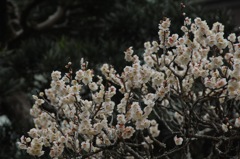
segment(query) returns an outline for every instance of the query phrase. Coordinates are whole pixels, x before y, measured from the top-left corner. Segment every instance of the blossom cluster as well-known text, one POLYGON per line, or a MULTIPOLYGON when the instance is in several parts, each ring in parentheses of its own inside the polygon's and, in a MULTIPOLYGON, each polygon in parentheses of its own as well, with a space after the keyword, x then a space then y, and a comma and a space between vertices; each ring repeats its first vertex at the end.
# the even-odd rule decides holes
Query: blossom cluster
POLYGON ((96 76, 92 70, 88 68, 88 63, 82 59, 80 70, 73 73, 70 62, 66 67, 70 70, 65 74, 54 70, 51 75, 52 79, 50 88, 33 97, 35 102, 30 112, 34 119, 35 127, 28 132, 30 137, 22 137, 18 144, 21 149, 25 149, 30 155, 41 156, 45 153, 43 148, 50 148, 49 154, 51 158, 67 157, 96 158, 108 158, 121 156, 127 158, 143 158, 164 157, 172 154, 177 147, 190 151, 187 147, 195 140, 212 140, 220 143, 215 148, 222 152, 229 150, 218 148, 225 142, 240 138, 240 119, 239 115, 240 91, 240 38, 233 33, 228 36, 224 36, 224 26, 217 21, 210 29, 206 21, 196 17, 193 21, 187 16, 181 29, 184 35, 171 34, 170 30, 171 22, 169 18, 162 20, 159 25, 159 41, 144 42, 144 52, 142 57, 135 55, 132 46, 124 52, 125 59, 130 65, 125 67, 120 74, 110 64, 104 64, 101 68, 102 76, 96 76), (164 143, 169 138, 175 145, 164 143), (162 130, 168 132, 167 136, 161 135, 162 130), (157 154, 153 153, 154 149, 158 149, 157 154), (121 97, 118 101, 116 96, 121 97))

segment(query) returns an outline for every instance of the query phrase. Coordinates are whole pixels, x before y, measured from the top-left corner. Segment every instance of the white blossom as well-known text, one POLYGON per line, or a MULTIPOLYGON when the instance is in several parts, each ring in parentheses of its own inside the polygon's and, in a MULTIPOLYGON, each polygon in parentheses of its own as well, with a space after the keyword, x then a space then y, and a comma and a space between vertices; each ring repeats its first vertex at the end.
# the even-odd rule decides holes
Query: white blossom
POLYGON ((182 145, 183 141, 183 139, 184 138, 180 137, 175 136, 174 139, 174 141, 177 146, 182 145))
MULTIPOLYGON (((191 144, 192 140, 210 139, 215 130, 222 129, 217 135, 219 139, 223 136, 228 139, 224 133, 237 134, 240 126, 240 118, 236 115, 239 111, 240 89, 240 37, 233 33, 227 36, 224 35, 224 27, 221 23, 217 22, 210 28, 206 22, 200 18, 191 19, 186 17, 184 21, 184 25, 180 27, 184 34, 180 35, 170 33, 171 20, 167 17, 159 23, 159 41, 149 41, 144 43, 144 49, 141 56, 135 55, 132 46, 124 52, 124 58, 128 63, 120 73, 111 64, 103 64, 100 70, 103 76, 96 75, 94 71, 88 68, 88 62, 81 58, 81 69, 65 73, 58 71, 52 71, 50 86, 37 96, 33 95, 33 105, 29 112, 33 117, 35 127, 29 130, 28 137, 22 136, 18 144, 19 148, 24 150, 31 155, 39 157, 48 151, 50 158, 60 158, 69 157, 65 151, 73 152, 78 158, 86 155, 90 158, 103 158, 103 154, 110 154, 113 149, 116 154, 125 150, 129 152, 125 158, 134 158, 133 153, 136 157, 139 150, 145 149, 141 154, 143 158, 148 158, 147 150, 164 154, 173 149, 166 149, 156 150, 156 145, 165 147, 161 140, 165 134, 164 130, 159 131, 163 123, 172 133, 176 132, 182 137, 174 136, 173 140, 176 146, 183 145, 184 139, 191 144), (194 137, 189 134, 193 128, 194 137), (213 133, 206 134, 209 130, 213 133)), ((224 145, 220 143, 219 150, 224 145)), ((69 62, 67 67, 73 64, 69 62)))

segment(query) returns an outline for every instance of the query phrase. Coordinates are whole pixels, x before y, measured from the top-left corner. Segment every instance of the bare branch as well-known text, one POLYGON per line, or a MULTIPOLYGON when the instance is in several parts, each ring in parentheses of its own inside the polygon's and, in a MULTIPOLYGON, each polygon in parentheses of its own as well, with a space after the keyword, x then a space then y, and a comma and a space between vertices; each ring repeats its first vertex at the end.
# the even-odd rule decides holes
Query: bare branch
POLYGON ((65 14, 65 10, 62 6, 58 6, 55 12, 56 13, 54 13, 48 17, 49 18, 44 21, 38 24, 33 28, 37 30, 42 30, 47 29, 51 27, 59 21, 65 14))

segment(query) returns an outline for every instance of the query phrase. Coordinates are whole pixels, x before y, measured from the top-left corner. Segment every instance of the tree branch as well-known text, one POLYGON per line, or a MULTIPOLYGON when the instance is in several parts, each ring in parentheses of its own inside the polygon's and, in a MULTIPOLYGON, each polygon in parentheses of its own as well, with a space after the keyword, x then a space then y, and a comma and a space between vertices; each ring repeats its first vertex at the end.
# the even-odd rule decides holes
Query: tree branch
POLYGON ((55 24, 65 15, 65 11, 64 7, 60 6, 58 6, 55 12, 56 13, 54 13, 48 17, 49 18, 44 21, 38 24, 33 28, 37 30, 42 30, 47 29, 51 27, 55 24))

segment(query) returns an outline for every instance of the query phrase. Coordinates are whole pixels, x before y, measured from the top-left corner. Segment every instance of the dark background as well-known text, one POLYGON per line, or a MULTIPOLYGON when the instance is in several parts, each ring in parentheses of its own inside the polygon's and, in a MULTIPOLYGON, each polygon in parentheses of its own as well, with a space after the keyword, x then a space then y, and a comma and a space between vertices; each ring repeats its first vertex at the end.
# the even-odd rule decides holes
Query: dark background
POLYGON ((96 73, 99 73, 99 67, 104 63, 109 63, 114 65, 117 70, 121 70, 126 64, 123 53, 129 46, 133 46, 135 53, 141 55, 144 42, 150 40, 158 40, 158 23, 164 17, 169 17, 172 22, 172 33, 177 33, 181 34, 180 27, 183 23, 183 19, 182 12, 186 12, 187 16, 194 18, 198 16, 206 20, 211 27, 213 22, 218 21, 225 25, 226 34, 232 32, 236 32, 239 36, 240 14, 240 0, 182 0, 184 1, 174 0, 106 0, 102 1, 94 0, 73 0, 69 1, 61 0, 0 0, 0 114, 1 118, 0 127, 0 158, 32 158, 23 152, 17 149, 16 141, 32 127, 32 120, 29 114, 29 110, 32 104, 31 94, 36 94, 40 91, 49 86, 50 79, 50 75, 53 70, 58 70, 65 71, 64 67, 67 62, 72 61, 74 70, 79 69, 79 62, 82 56, 89 61, 90 67, 94 69, 96 73), (181 2, 185 3, 186 7, 183 11, 180 6, 181 2), (8 124, 1 119, 6 119, 10 121, 8 124))

